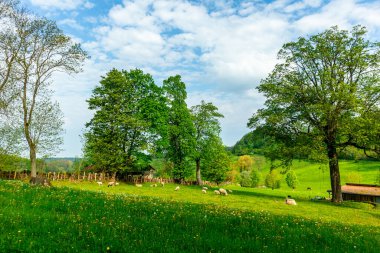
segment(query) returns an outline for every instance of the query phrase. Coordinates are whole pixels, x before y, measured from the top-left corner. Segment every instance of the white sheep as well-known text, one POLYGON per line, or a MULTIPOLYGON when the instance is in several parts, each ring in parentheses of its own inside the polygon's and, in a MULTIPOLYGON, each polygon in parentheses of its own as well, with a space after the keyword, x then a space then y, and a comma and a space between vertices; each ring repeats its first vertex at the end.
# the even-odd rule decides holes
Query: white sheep
POLYGON ((135 184, 136 187, 143 187, 143 185, 141 184, 135 184))
POLYGON ((113 181, 109 182, 108 183, 108 187, 113 186, 115 186, 115 182, 113 181))
POLYGON ((216 195, 220 195, 221 194, 219 190, 214 190, 214 192, 216 195))
POLYGON ((175 189, 175 191, 178 191, 180 188, 178 185, 175 189))
POLYGON ((294 199, 286 198, 285 203, 285 204, 290 205, 297 205, 296 201, 294 199))
POLYGON ((157 187, 157 184, 153 184, 151 185, 149 186, 151 187, 157 187))
POLYGON ((100 181, 99 181, 96 183, 100 186, 104 184, 100 181))
POLYGON ((202 193, 205 194, 208 192, 204 189, 202 189, 202 193))
POLYGON ((220 188, 219 191, 221 195, 223 195, 227 196, 228 194, 226 190, 222 188, 220 188))
POLYGON ((115 185, 118 186, 120 184, 117 182, 115 182, 115 185))
POLYGON ((161 182, 161 186, 164 187, 165 183, 163 182, 161 182))
POLYGON ((202 187, 202 190, 208 190, 208 187, 202 187))

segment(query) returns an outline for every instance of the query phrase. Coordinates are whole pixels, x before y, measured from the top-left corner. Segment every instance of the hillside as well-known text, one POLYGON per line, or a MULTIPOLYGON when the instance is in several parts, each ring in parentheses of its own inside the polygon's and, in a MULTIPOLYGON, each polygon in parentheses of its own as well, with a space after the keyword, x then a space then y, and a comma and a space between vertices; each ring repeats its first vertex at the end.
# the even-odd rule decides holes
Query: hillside
POLYGON ((355 204, 337 206, 327 202, 312 202, 299 195, 298 206, 288 206, 283 203, 282 193, 265 189, 237 189, 227 196, 215 195, 211 192, 203 195, 198 187, 181 187, 180 191, 174 191, 174 185, 167 185, 162 188, 153 188, 146 185, 141 188, 123 184, 118 187, 110 188, 99 186, 95 183, 70 184, 66 186, 81 189, 81 191, 68 188, 47 188, 31 187, 20 182, 0 181, 0 223, 9 225, 0 227, 0 252, 175 252, 357 252, 375 252, 380 245, 379 236, 380 231, 379 210, 367 205, 355 204))

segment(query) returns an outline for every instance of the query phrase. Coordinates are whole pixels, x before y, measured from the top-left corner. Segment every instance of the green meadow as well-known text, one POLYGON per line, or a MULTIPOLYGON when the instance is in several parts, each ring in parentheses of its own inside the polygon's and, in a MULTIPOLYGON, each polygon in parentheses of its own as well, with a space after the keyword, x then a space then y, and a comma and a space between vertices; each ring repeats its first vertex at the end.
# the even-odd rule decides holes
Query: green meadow
MULTIPOLYGON (((71 182, 55 181, 52 188, 34 187, 19 181, 0 181, 0 252, 377 252, 380 246, 380 212, 378 207, 363 203, 346 202, 337 205, 327 201, 311 201, 314 196, 327 196, 326 190, 329 189, 328 171, 322 171, 317 164, 312 164, 302 161, 296 161, 293 167, 300 181, 299 187, 294 190, 288 188, 284 181, 280 189, 254 188, 246 188, 230 185, 222 186, 233 191, 227 196, 214 195, 213 190, 219 187, 210 188, 204 195, 199 186, 181 186, 179 191, 174 190, 176 185, 168 184, 163 187, 151 187, 148 182, 141 187, 122 183, 115 187, 100 186, 94 182, 71 182), (297 206, 284 205, 284 198, 289 195, 297 201, 297 206)), ((341 161, 342 181, 351 172, 359 172, 364 183, 373 183, 379 169, 379 162, 361 161, 357 162, 341 161)), ((263 178, 267 169, 264 165, 262 171, 263 178)))

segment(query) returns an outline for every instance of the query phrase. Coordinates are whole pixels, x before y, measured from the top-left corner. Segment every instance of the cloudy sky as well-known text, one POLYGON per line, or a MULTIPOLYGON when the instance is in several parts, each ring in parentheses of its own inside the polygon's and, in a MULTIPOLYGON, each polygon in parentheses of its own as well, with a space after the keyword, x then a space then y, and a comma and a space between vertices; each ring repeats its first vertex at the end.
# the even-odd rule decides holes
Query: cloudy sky
POLYGON ((90 97, 92 89, 99 83, 100 77, 113 68, 124 69, 139 68, 152 75, 158 84, 171 75, 180 74, 187 85, 189 106, 197 104, 202 100, 214 103, 225 117, 222 121, 222 137, 225 145, 231 146, 250 130, 246 128, 248 118, 259 108, 263 106, 264 98, 254 89, 259 83, 273 68, 277 61, 277 53, 284 43, 295 40, 299 37, 315 34, 335 25, 349 30, 356 24, 367 26, 369 39, 380 41, 380 1, 346 0, 256 0, 249 1, 169 0, 21 0, 26 7, 36 13, 56 21, 59 27, 76 41, 81 43, 91 57, 85 64, 82 73, 71 76, 61 74, 53 77, 53 89, 65 115, 65 143, 62 152, 56 156, 81 156, 82 145, 80 136, 84 128, 84 124, 90 120, 92 112, 88 110, 86 100, 90 97))

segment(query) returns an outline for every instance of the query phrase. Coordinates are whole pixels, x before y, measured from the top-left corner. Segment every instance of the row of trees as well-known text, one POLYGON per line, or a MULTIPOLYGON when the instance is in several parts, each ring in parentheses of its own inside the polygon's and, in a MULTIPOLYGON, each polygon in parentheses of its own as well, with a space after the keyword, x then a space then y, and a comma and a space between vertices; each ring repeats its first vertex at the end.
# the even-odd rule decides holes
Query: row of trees
POLYGON ((21 7, 18 2, 10 0, 0 0, 0 21, 1 25, 0 34, 0 154, 16 154, 28 150, 31 166, 31 172, 32 178, 36 178, 37 153, 42 154, 56 151, 62 142, 60 135, 62 133, 63 117, 58 104, 52 100, 52 92, 49 88, 52 74, 57 71, 69 73, 75 73, 81 70, 80 67, 87 54, 81 49, 80 45, 75 43, 58 28, 55 22, 35 16, 21 7))
POLYGON ((224 180, 229 164, 227 155, 219 135, 221 130, 219 120, 222 116, 213 104, 202 101, 201 104, 188 108, 186 101, 187 95, 186 86, 179 75, 170 77, 163 81, 162 87, 157 86, 151 76, 138 69, 127 71, 113 69, 102 78, 99 85, 94 89, 91 97, 88 101, 89 108, 95 111, 93 118, 86 124, 84 157, 98 170, 122 174, 127 171, 139 171, 145 169, 153 157, 166 159, 171 164, 171 175, 174 179, 181 180, 195 174, 198 184, 202 184, 201 169, 206 177, 220 182, 224 180))

